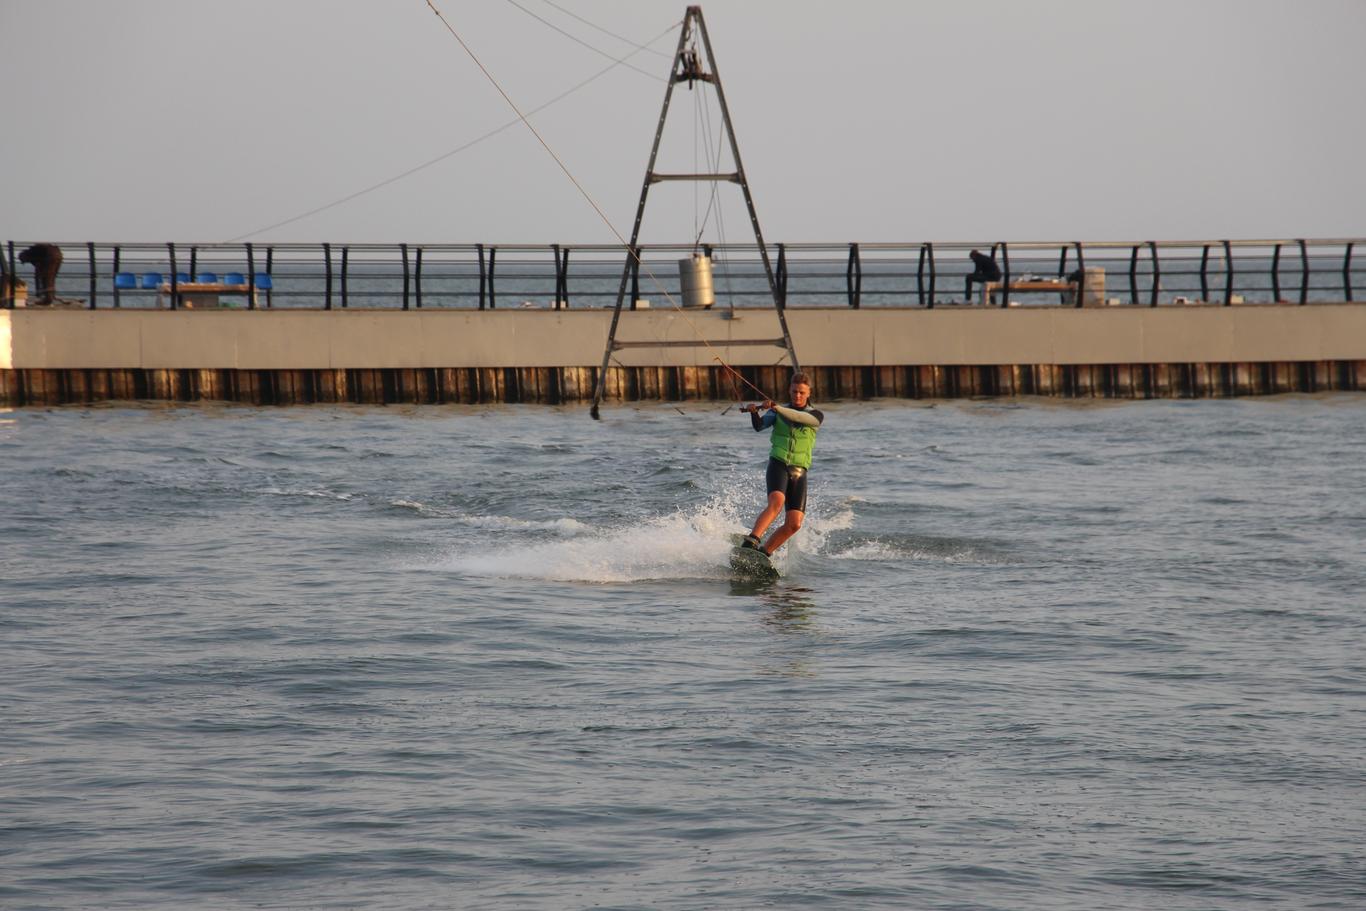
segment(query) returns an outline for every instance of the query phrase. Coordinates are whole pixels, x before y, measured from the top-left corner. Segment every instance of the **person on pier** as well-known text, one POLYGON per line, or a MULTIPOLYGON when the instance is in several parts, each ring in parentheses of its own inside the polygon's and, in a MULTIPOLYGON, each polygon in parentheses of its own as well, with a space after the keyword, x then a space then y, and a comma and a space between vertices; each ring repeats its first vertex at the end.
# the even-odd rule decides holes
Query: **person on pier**
POLYGON ((768 497, 766 505, 740 546, 760 550, 770 556, 801 528, 806 510, 808 471, 811 465, 816 434, 823 421, 823 413, 809 405, 811 390, 809 377, 803 372, 793 372, 789 389, 790 401, 782 406, 770 401, 745 406, 740 410, 750 414, 753 429, 757 432, 771 428, 770 453, 766 474, 768 497), (761 538, 780 513, 785 514, 783 523, 764 543, 761 538))
POLYGON ((965 282, 965 302, 972 303, 972 286, 974 282, 984 284, 990 282, 999 282, 1003 274, 993 258, 975 249, 968 254, 974 264, 974 271, 967 275, 965 282))
POLYGON ((52 305, 56 300, 56 278, 62 263, 63 255, 59 247, 50 243, 37 243, 19 253, 19 261, 34 267, 36 296, 30 303, 40 305, 52 305))

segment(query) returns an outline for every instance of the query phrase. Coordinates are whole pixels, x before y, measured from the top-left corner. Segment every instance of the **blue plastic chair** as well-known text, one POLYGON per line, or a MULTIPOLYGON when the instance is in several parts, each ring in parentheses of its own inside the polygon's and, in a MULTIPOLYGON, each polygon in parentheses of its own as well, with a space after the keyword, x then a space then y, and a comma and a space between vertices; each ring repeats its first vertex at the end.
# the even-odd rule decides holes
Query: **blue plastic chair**
POLYGON ((245 284, 245 277, 242 273, 234 272, 228 272, 223 277, 223 282, 225 285, 238 286, 245 284))
POLYGON ((177 284, 183 284, 191 282, 191 276, 187 273, 177 272, 175 276, 177 284))
POLYGON ((257 289, 268 290, 273 290, 273 281, 271 275, 267 273, 256 273, 253 277, 253 283, 257 289))
POLYGON ((114 288, 120 290, 133 290, 137 288, 137 277, 134 273, 126 272, 119 272, 114 277, 114 288))
POLYGON ((162 284, 163 278, 161 273, 157 272, 144 272, 141 278, 141 288, 145 290, 155 290, 162 284))
POLYGON ((218 277, 216 273, 208 272, 201 272, 196 275, 195 280, 197 283, 206 284, 214 284, 218 283, 218 277))

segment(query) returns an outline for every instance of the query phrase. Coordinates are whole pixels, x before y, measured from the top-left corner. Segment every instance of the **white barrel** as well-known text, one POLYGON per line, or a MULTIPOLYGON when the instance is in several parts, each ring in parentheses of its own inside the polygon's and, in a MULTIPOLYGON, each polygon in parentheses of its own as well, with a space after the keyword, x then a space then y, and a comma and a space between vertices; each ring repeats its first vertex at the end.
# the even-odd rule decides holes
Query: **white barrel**
POLYGON ((707 308, 711 307, 715 301, 710 257, 700 254, 695 254, 686 259, 679 260, 680 283, 684 307, 707 308))
POLYGON ((1087 267, 1084 272, 1078 292, 1083 307, 1092 307, 1105 306, 1106 275, 1104 267, 1087 267))

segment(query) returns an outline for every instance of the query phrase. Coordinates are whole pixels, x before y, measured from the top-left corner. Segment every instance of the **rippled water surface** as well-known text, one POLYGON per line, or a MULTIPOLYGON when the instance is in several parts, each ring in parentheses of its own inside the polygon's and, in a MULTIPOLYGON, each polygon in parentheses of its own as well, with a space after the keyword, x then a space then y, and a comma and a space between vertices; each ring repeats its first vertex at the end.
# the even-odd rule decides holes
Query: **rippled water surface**
POLYGON ((807 521, 770 586, 730 578, 726 536, 749 522, 761 503, 765 440, 724 405, 614 407, 596 424, 580 408, 97 408, 0 412, 0 603, 0 906, 7 908, 637 908, 1214 909, 1366 907, 1366 681, 1362 613, 1366 583, 1366 397, 1083 405, 1019 402, 826 404, 807 521))

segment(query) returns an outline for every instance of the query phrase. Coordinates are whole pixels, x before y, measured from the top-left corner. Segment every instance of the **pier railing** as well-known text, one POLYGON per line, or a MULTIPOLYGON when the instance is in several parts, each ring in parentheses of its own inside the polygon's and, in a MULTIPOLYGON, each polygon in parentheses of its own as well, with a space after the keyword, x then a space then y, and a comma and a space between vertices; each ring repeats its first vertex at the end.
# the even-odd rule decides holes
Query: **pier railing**
MULTIPOLYGON (((1366 264, 1355 254, 1366 238, 1114 242, 778 243, 769 246, 781 300, 789 307, 1116 306, 1303 304, 1353 301, 1366 285, 1366 264), (983 296, 980 283, 967 288, 971 249, 992 255, 1002 273, 1000 294, 983 296), (1046 291, 1051 282, 1082 287, 1091 293, 1046 291)), ((58 243, 64 259, 54 287, 58 305, 98 308, 176 308, 189 299, 181 287, 218 285, 251 293, 223 292, 217 306, 324 309, 361 308, 600 308, 614 305, 627 259, 620 245, 98 243, 58 243)), ((712 258, 717 307, 768 307, 773 301, 756 244, 700 246, 712 258)), ((691 245, 642 245, 639 265, 628 270, 627 304, 660 308, 682 303, 678 262, 696 252, 691 245)), ((32 242, 13 240, 0 247, 0 308, 36 304, 34 273, 18 257, 32 242)))

